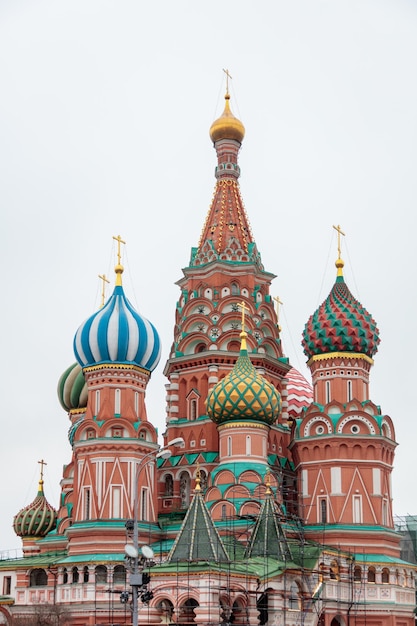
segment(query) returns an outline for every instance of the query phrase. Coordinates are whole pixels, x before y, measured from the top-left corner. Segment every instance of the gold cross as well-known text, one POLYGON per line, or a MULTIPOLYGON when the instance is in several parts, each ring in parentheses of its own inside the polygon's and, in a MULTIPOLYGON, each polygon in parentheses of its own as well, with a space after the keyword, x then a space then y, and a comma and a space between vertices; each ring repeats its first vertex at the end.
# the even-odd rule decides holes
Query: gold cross
POLYGON ((341 259, 341 240, 340 236, 342 235, 345 236, 345 234, 341 229, 340 225, 337 226, 333 225, 333 228, 337 231, 338 235, 338 259, 341 259))
POLYGON ((226 93, 228 96, 229 92, 229 79, 232 80, 232 78, 230 74, 228 69, 223 69, 224 74, 225 72, 226 78, 226 93))
POLYGON ((101 275, 98 275, 99 279, 101 279, 102 283, 101 303, 101 309, 104 305, 105 299, 105 283, 110 283, 105 274, 101 275))
POLYGON ((48 465, 47 464, 43 459, 40 461, 37 462, 41 465, 40 479, 42 482, 43 478, 43 475, 44 465, 48 465))
POLYGON ((122 240, 120 235, 116 236, 118 237, 114 236, 112 238, 118 242, 118 250, 117 254, 118 258, 118 265, 122 264, 121 263, 121 251, 120 244, 125 244, 127 243, 123 240, 122 240))
POLYGON ((277 297, 273 297, 273 299, 276 303, 276 308, 277 322, 279 321, 280 305, 283 305, 283 303, 280 299, 278 295, 277 297))
POLYGON ((245 332, 245 310, 249 311, 249 307, 246 305, 244 301, 240 302, 242 303, 238 303, 238 306, 241 307, 242 311, 242 332, 245 332))

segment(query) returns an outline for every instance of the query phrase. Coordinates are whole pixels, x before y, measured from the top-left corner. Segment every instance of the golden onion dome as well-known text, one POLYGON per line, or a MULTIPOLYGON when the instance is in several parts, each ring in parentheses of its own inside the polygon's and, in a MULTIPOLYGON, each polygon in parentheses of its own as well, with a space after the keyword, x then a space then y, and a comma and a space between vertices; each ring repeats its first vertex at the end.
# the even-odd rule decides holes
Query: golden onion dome
POLYGON ((214 143, 220 140, 225 139, 234 140, 240 143, 242 143, 245 133, 245 128, 241 121, 234 116, 230 108, 230 94, 226 91, 225 100, 225 107, 222 115, 216 120, 212 124, 210 128, 210 137, 214 143))

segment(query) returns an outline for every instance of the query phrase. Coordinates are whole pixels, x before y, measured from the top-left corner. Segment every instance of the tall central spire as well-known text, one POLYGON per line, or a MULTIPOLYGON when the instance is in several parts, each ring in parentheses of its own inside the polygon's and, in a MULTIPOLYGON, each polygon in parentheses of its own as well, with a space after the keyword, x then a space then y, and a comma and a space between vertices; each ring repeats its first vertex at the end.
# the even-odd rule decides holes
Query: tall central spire
POLYGON ((228 88, 225 95, 225 106, 222 115, 212 123, 210 130, 210 135, 217 153, 218 163, 215 170, 217 181, 212 201, 193 260, 193 265, 203 265, 215 260, 234 262, 256 262, 261 266, 260 258, 255 248, 255 243, 240 193, 238 181, 240 174, 240 168, 238 164, 238 153, 245 134, 245 129, 241 121, 233 115, 230 106, 230 96, 228 88))

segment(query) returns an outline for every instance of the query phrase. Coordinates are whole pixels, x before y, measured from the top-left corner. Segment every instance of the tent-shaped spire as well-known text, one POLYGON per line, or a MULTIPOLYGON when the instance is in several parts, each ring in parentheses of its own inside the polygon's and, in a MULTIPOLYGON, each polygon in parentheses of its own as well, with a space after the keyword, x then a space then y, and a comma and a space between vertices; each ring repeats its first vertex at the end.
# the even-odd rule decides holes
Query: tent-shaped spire
POLYGON ((275 505, 270 487, 267 488, 266 496, 246 550, 246 557, 274 557, 279 560, 284 561, 288 561, 292 559, 291 554, 275 505))
POLYGON ((228 561, 229 559, 221 539, 203 499, 199 482, 197 481, 194 497, 185 517, 181 528, 168 557, 168 562, 177 561, 193 561, 197 560, 212 561, 228 561))

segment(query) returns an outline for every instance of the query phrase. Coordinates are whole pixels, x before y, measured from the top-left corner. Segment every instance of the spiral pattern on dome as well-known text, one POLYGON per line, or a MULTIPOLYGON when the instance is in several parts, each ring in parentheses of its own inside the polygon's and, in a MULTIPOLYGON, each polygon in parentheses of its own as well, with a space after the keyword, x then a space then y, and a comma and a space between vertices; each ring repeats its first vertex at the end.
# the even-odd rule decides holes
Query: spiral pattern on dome
POLYGON ((254 420, 272 424, 278 417, 281 407, 281 397, 278 391, 260 374, 256 370, 251 362, 246 350, 242 350, 233 369, 226 377, 219 381, 209 393, 207 399, 207 412, 209 416, 215 423, 220 424, 232 420, 254 420))
POLYGON ((43 490, 43 481, 40 481, 37 495, 33 502, 24 508, 14 517, 13 526, 15 533, 21 537, 43 537, 56 527, 57 519, 57 513, 53 507, 49 504, 44 495, 43 490))
POLYGON ((379 333, 376 323, 369 313, 351 293, 344 281, 343 276, 338 276, 334 285, 329 295, 309 319, 304 328, 302 342, 305 354, 308 358, 317 355, 334 352, 348 352, 364 354, 372 358, 377 351, 380 340, 379 333))
POLYGON ((304 409, 310 405, 313 400, 313 389, 311 384, 307 380, 299 371, 292 367, 286 375, 287 383, 287 400, 288 406, 287 411, 290 419, 295 419, 300 416, 304 409))
POLYGON ((88 393, 87 386, 82 369, 78 362, 69 366, 61 376, 59 380, 57 389, 59 401, 64 410, 69 411, 73 409, 85 408, 87 404, 88 393))
POLYGON ((160 359, 161 346, 159 336, 153 325, 136 311, 126 297, 122 285, 116 285, 113 294, 102 308, 86 320, 78 329, 74 338, 74 350, 77 361, 82 367, 111 362, 135 364, 149 371, 153 371, 160 359))

